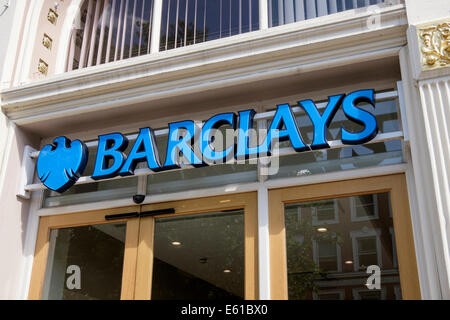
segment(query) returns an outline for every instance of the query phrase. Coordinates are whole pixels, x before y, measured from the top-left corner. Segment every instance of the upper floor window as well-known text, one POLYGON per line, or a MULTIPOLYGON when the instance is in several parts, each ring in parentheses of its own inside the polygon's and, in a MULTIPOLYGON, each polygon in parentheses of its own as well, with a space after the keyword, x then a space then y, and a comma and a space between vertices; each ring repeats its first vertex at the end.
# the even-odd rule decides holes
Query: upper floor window
POLYGON ((69 51, 69 56, 67 70, 71 70, 128 58, 149 53, 152 22, 152 18, 153 0, 85 0, 81 8, 79 29, 74 30, 69 51))
MULTIPOLYGON (((84 0, 73 31, 71 37, 67 62, 68 71, 151 53, 149 49, 163 51, 258 30, 260 26, 260 0, 162 0, 162 11, 160 6, 155 6, 155 0, 84 0), (156 25, 160 26, 160 31, 154 30, 158 37, 151 46, 152 29, 156 25)), ((364 7, 384 2, 383 0, 267 0, 268 10, 268 23, 270 27, 291 23, 356 8, 364 7)))
POLYGON ((161 51, 207 41, 226 37, 252 31, 259 29, 259 0, 165 0, 163 4, 160 49, 161 51))
POLYGON ((359 8, 384 2, 384 0, 269 0, 269 26, 271 27, 305 20, 335 13, 351 9, 359 8))

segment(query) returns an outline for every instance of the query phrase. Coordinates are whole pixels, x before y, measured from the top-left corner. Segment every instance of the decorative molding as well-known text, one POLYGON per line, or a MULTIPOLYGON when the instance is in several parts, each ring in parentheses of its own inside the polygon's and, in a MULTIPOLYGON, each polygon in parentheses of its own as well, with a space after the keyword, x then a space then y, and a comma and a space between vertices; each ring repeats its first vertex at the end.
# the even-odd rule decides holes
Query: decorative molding
POLYGON ((51 38, 46 34, 44 34, 42 41, 43 46, 50 50, 52 49, 52 42, 53 42, 52 38, 51 38))
POLYGON ((49 9, 49 11, 47 15, 47 20, 53 24, 56 25, 58 17, 58 15, 53 9, 49 9))
POLYGON ((421 64, 423 70, 427 70, 431 68, 438 68, 445 67, 450 65, 450 18, 444 22, 436 24, 423 26, 418 27, 418 32, 419 44, 421 55, 421 64))
POLYGON ((40 59, 38 65, 38 70, 41 74, 46 75, 47 75, 48 71, 48 65, 44 60, 40 59))

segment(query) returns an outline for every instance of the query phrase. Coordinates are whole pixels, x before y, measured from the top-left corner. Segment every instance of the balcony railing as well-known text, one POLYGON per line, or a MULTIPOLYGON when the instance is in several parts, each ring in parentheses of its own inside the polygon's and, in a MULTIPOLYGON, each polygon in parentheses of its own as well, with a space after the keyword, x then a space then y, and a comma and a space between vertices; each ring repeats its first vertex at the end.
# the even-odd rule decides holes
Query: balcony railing
POLYGON ((335 13, 347 10, 364 7, 375 4, 382 3, 384 0, 269 0, 269 10, 268 14, 269 18, 269 27, 281 25, 305 20, 335 13))
POLYGON ((85 0, 81 8, 79 23, 72 33, 67 62, 67 71, 101 64, 147 54, 195 44, 221 38, 331 14, 351 9, 363 7, 383 2, 383 0, 85 0))

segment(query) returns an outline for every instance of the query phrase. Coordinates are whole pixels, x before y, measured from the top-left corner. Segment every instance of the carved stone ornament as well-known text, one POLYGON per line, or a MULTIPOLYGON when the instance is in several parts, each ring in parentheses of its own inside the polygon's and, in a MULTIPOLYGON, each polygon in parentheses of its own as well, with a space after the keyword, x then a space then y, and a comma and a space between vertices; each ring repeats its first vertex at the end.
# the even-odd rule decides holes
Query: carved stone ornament
POLYGON ((422 67, 426 68, 435 67, 442 67, 450 65, 450 22, 445 22, 440 24, 419 29, 418 33, 420 38, 420 46, 422 57, 422 67))
POLYGON ((41 59, 40 58, 38 65, 38 70, 41 74, 46 75, 47 75, 48 69, 48 64, 44 61, 41 59))
POLYGON ((47 17, 48 21, 52 22, 51 23, 55 25, 57 21, 58 15, 54 10, 50 9, 49 10, 47 17))
POLYGON ((52 46, 52 39, 46 34, 44 34, 42 41, 43 46, 50 50, 51 50, 52 46))

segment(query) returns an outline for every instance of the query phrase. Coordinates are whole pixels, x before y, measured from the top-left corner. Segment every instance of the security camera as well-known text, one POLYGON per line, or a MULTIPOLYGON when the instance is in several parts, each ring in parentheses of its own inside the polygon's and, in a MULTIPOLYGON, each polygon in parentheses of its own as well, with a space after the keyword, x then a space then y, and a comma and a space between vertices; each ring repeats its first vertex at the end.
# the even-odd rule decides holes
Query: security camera
POLYGON ((146 196, 141 194, 137 194, 133 196, 133 200, 136 204, 140 204, 144 201, 145 197, 146 196))

